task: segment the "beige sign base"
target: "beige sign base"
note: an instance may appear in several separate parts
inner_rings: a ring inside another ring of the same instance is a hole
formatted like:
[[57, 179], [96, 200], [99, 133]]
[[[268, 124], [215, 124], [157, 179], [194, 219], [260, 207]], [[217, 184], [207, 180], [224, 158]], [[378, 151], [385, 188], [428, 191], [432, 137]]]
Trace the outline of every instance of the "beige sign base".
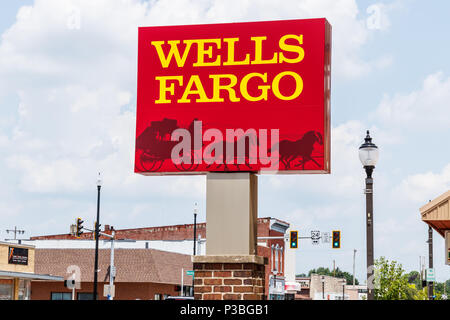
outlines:
[[257, 176], [247, 172], [207, 173], [206, 226], [206, 256], [193, 256], [195, 274], [194, 279], [194, 287], [195, 299], [204, 300], [262, 300], [265, 296], [265, 270], [263, 257], [256, 256], [257, 244]]
[[206, 205], [206, 255], [256, 255], [257, 219], [257, 175], [246, 172], [238, 173], [207, 173]]

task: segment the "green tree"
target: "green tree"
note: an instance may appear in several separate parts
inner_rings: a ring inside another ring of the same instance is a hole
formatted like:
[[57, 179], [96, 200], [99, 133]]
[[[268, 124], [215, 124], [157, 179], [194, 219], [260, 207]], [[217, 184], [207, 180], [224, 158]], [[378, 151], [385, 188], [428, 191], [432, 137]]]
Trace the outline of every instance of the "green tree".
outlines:
[[415, 288], [415, 289], [419, 290], [422, 289], [421, 277], [419, 272], [415, 271], [412, 271], [407, 274], [408, 279], [408, 283], [413, 284], [414, 284]]
[[[312, 273], [321, 275], [334, 276], [338, 278], [345, 278], [348, 285], [353, 284], [353, 275], [348, 272], [343, 271], [341, 270], [337, 267], [334, 272], [328, 268], [322, 267], [318, 267], [320, 268], [310, 270], [307, 276], [311, 276]], [[355, 285], [359, 285], [359, 282], [355, 277]]]
[[435, 283], [435, 285], [434, 290], [436, 294], [440, 294], [440, 295], [444, 294], [444, 290], [446, 294], [448, 297], [450, 290], [450, 279], [442, 283]]
[[402, 266], [395, 261], [390, 262], [383, 257], [381, 257], [375, 261], [376, 268], [375, 275], [375, 289], [374, 291], [376, 300], [399, 300], [414, 299], [415, 291], [417, 291], [408, 284], [408, 276]]

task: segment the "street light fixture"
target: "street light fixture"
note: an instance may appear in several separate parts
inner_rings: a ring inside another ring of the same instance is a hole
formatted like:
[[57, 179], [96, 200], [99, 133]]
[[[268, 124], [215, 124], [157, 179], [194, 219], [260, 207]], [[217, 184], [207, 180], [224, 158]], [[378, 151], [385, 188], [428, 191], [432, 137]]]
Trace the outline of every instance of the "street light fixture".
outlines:
[[99, 172], [98, 176], [97, 183], [98, 198], [97, 196], [97, 218], [96, 220], [94, 234], [95, 232], [95, 252], [94, 273], [94, 281], [93, 296], [93, 300], [97, 300], [97, 295], [98, 287], [97, 289], [98, 279], [98, 244], [99, 240], [100, 224], [100, 192], [102, 184], [101, 174]]
[[379, 157], [378, 147], [373, 143], [368, 130], [365, 138], [365, 142], [359, 147], [359, 157], [367, 176], [365, 180], [366, 184], [365, 195], [366, 193], [366, 229], [367, 251], [367, 272], [368, 300], [374, 300], [373, 284], [368, 282], [373, 279], [374, 271], [374, 261], [373, 238], [373, 181], [372, 174]]

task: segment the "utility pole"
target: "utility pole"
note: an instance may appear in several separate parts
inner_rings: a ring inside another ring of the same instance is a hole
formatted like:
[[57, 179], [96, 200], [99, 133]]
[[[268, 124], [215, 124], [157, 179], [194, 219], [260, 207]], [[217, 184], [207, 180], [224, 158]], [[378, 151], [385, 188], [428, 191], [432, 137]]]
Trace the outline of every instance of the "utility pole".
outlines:
[[[115, 232], [113, 228], [112, 233], [111, 244], [110, 263], [110, 293], [113, 293], [112, 292], [114, 284], [115, 271], [114, 258], [114, 244]], [[110, 296], [110, 300], [113, 300], [113, 295], [111, 294]]]
[[335, 260], [333, 260], [333, 277], [335, 277]]
[[17, 240], [17, 234], [24, 234], [25, 232], [26, 231], [17, 229], [17, 226], [15, 226], [13, 230], [9, 229], [6, 230], [7, 233], [11, 232], [14, 233], [14, 239], [4, 239], [7, 240]]
[[423, 276], [422, 261], [422, 256], [419, 256], [419, 271], [420, 283], [421, 288], [422, 286]]
[[181, 292], [180, 296], [184, 296], [184, 268], [182, 268], [181, 271]]
[[355, 286], [355, 259], [356, 251], [358, 250], [354, 249], [353, 254], [353, 289]]
[[[433, 268], [433, 230], [431, 226], [429, 226], [428, 233], [428, 239], [429, 259], [429, 268]], [[434, 300], [433, 297], [433, 283], [434, 282], [430, 281], [428, 283], [428, 296], [429, 300]]]

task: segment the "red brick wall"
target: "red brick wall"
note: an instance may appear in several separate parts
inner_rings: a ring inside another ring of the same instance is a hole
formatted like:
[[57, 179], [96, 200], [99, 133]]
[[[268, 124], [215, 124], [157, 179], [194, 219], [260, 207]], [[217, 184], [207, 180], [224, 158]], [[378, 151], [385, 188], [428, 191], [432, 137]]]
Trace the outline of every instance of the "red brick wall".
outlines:
[[266, 296], [264, 294], [264, 265], [252, 263], [194, 263], [194, 269], [196, 273], [195, 284], [195, 300], [264, 300]]
[[[193, 239], [194, 228], [193, 224], [183, 224], [185, 225], [180, 225], [156, 227], [125, 229], [116, 230], [116, 238], [121, 239], [148, 240], [182, 240]], [[269, 230], [270, 218], [258, 218], [257, 232], [258, 236], [268, 236], [275, 232]], [[51, 235], [30, 237], [31, 240], [48, 240], [55, 239], [76, 240], [77, 238], [68, 234], [63, 234], [61, 235]], [[201, 238], [206, 238], [206, 223], [199, 223], [197, 226], [197, 238], [200, 234]], [[93, 235], [89, 232], [86, 232], [81, 235], [80, 239], [92, 239]], [[106, 230], [105, 233], [111, 234], [111, 230]], [[274, 233], [278, 234], [280, 233], [276, 232]]]
[[[144, 228], [126, 229], [116, 230], [116, 239], [150, 240], [180, 240], [193, 239], [194, 229], [193, 225], [176, 225], [174, 226], [154, 227]], [[64, 234], [60, 235], [35, 236], [30, 238], [32, 240], [54, 240], [58, 239], [69, 240], [76, 240], [77, 238], [69, 234]], [[201, 238], [206, 238], [206, 223], [197, 224], [197, 238], [200, 234]], [[93, 239], [93, 234], [90, 232], [84, 232], [79, 239]], [[110, 235], [112, 231], [101, 231]], [[102, 239], [106, 237], [99, 237]]]

